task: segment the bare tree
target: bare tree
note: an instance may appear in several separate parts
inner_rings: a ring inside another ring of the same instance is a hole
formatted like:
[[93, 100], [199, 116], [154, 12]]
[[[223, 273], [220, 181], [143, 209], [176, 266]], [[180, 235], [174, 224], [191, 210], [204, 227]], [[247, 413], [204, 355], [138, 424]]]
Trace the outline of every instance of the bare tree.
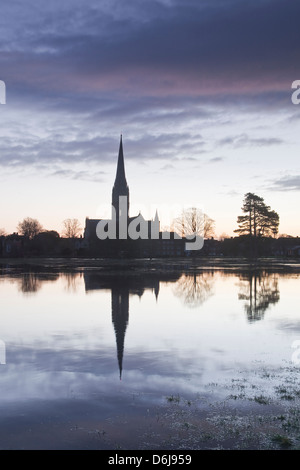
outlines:
[[82, 229], [78, 220], [79, 219], [65, 219], [63, 222], [64, 227], [63, 232], [63, 236], [67, 238], [77, 238], [81, 235]]
[[195, 234], [204, 238], [208, 238], [214, 235], [214, 230], [215, 224], [214, 220], [204, 213], [199, 209], [193, 207], [188, 209], [183, 210], [180, 216], [173, 221], [175, 231], [182, 237]]
[[33, 218], [28, 217], [18, 224], [17, 229], [20, 234], [24, 236], [29, 238], [30, 240], [32, 239], [38, 234], [43, 231], [43, 227], [42, 226], [37, 219], [33, 219]]
[[5, 230], [6, 229], [0, 228], [0, 238], [2, 236], [6, 236], [7, 234]]
[[229, 239], [230, 237], [226, 232], [222, 232], [220, 236], [219, 237], [219, 241], [224, 241], [225, 239]]

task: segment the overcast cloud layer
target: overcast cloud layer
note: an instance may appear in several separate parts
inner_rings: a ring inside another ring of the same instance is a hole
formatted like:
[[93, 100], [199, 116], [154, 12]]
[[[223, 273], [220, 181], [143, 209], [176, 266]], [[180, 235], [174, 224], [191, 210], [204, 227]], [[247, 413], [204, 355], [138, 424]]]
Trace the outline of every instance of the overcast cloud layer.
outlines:
[[[280, 129], [299, 118], [299, 114], [291, 102], [291, 82], [300, 78], [299, 29], [300, 3], [293, 0], [170, 0], [132, 0], [125, 2], [118, 0], [71, 0], [44, 2], [33, 0], [25, 2], [15, 0], [1, 5], [0, 32], [0, 79], [6, 82], [6, 106], [1, 106], [1, 124], [0, 165], [3, 175], [20, 173], [24, 170], [63, 178], [100, 182], [106, 179], [107, 164], [115, 164], [119, 135], [123, 132], [126, 149], [126, 159], [139, 162], [160, 161], [162, 171], [170, 170], [178, 162], [188, 161], [217, 166], [227, 161], [225, 152], [266, 148], [283, 148], [287, 139], [275, 129], [274, 122]], [[287, 173], [277, 172], [276, 177], [265, 179], [275, 191], [299, 189], [299, 170], [291, 167]]]
[[[61, 2], [14, 1], [1, 6], [1, 78], [7, 84], [7, 103], [15, 109], [21, 106], [41, 112], [40, 123], [44, 133], [42, 141], [35, 134], [27, 137], [20, 134], [23, 143], [7, 138], [3, 145], [0, 160], [1, 165], [13, 165], [21, 160], [24, 164], [82, 157], [89, 159], [107, 158], [113, 147], [106, 140], [119, 132], [116, 128], [109, 132], [114, 121], [121, 127], [124, 123], [133, 130], [139, 127], [141, 139], [146, 129], [157, 137], [158, 127], [166, 132], [167, 127], [196, 117], [207, 121], [215, 112], [211, 105], [238, 105], [242, 102], [271, 108], [284, 106], [290, 94], [291, 77], [295, 77], [299, 63], [299, 26], [300, 4], [292, 0], [253, 1], [248, 4], [240, 0], [131, 1], [127, 4], [119, 1], [68, 1]], [[157, 138], [147, 138], [154, 157], [165, 156], [163, 141], [159, 151]], [[235, 136], [232, 141], [233, 145], [247, 143]], [[63, 132], [69, 115], [69, 126], [65, 133], [56, 131], [57, 125]], [[187, 145], [193, 145], [185, 135]], [[137, 142], [135, 147], [142, 158]], [[266, 136], [266, 142], [274, 136]], [[172, 142], [178, 144], [175, 137]]]
[[4, 8], [2, 36], [2, 53], [5, 79], [19, 91], [29, 90], [58, 93], [75, 90], [86, 94], [109, 89], [122, 94], [126, 90], [144, 95], [193, 94], [196, 89], [200, 92], [216, 91], [215, 86], [222, 92], [227, 91], [244, 94], [248, 85], [250, 93], [274, 90], [284, 91], [286, 82], [296, 70], [298, 51], [300, 4], [292, 0], [252, 1], [249, 5], [240, 0], [180, 1], [161, 2], [137, 0], [128, 4], [111, 1], [107, 2], [55, 1], [49, 5], [42, 3], [42, 9], [37, 2], [14, 2]]

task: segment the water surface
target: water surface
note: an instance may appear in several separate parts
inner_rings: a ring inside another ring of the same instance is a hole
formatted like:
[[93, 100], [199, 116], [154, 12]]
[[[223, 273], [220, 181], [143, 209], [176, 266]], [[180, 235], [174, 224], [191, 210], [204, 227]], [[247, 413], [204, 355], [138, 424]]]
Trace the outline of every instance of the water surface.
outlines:
[[[276, 386], [292, 374], [293, 381], [298, 380], [299, 370], [296, 341], [300, 340], [299, 293], [299, 273], [295, 270], [291, 272], [261, 269], [209, 269], [150, 271], [142, 274], [134, 270], [110, 271], [106, 269], [84, 268], [73, 271], [2, 265], [0, 280], [1, 313], [0, 318], [1, 361], [0, 370], [0, 448], [116, 448], [125, 444], [134, 448], [142, 445], [136, 436], [149, 417], [158, 416], [158, 408], [172, 403], [191, 403], [195, 400], [208, 406], [217, 400], [222, 401], [230, 394], [233, 383], [244, 383], [248, 393], [247, 397], [270, 396], [276, 392]], [[278, 382], [269, 379], [274, 376]]]

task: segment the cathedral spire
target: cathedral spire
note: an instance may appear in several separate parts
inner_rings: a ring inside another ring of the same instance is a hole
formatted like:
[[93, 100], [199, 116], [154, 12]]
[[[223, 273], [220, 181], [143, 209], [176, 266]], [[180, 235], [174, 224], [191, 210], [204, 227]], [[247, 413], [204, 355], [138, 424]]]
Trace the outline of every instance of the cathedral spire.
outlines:
[[116, 186], [116, 185], [122, 189], [127, 187], [127, 185], [125, 173], [124, 159], [123, 150], [122, 135], [121, 133], [120, 140], [119, 151], [118, 158], [117, 169], [115, 181], [114, 186]]
[[120, 212], [119, 201], [120, 196], [127, 196], [127, 218], [129, 211], [129, 190], [126, 179], [125, 172], [123, 149], [122, 135], [121, 133], [120, 141], [118, 159], [116, 175], [114, 184], [112, 192], [112, 205], [115, 209], [117, 222], [118, 222], [120, 216]]

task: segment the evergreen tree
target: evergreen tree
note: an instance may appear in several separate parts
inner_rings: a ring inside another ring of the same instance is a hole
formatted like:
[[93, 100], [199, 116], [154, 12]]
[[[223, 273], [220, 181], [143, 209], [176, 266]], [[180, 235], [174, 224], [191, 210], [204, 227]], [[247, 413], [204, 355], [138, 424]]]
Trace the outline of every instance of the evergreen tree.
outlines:
[[254, 237], [263, 236], [276, 236], [278, 232], [279, 220], [279, 216], [276, 212], [266, 205], [263, 198], [251, 193], [245, 194], [242, 210], [245, 215], [238, 216], [237, 221], [239, 228], [234, 231], [240, 235], [249, 235]]

